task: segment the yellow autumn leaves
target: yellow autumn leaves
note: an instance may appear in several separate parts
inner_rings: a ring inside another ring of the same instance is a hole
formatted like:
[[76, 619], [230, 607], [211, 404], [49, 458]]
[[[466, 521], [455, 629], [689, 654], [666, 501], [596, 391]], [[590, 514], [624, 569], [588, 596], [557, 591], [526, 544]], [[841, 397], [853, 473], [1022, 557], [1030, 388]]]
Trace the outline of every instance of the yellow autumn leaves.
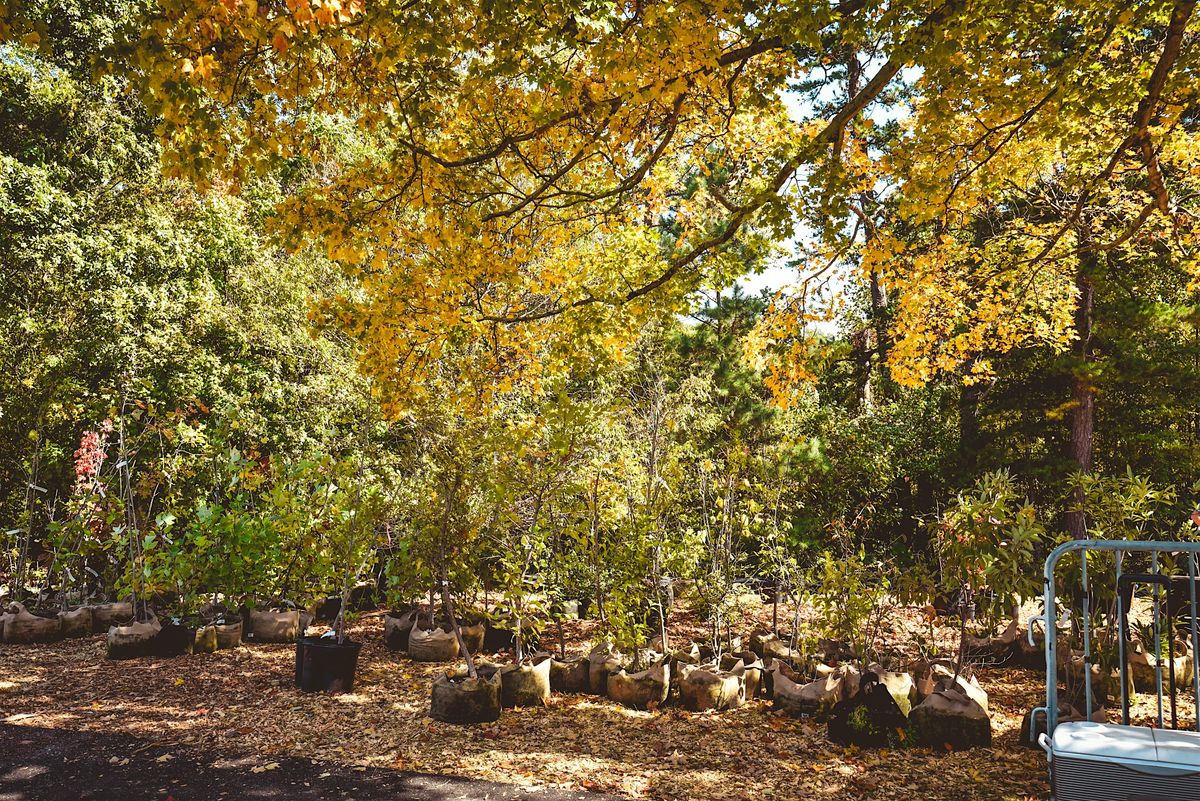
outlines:
[[[335, 0], [157, 0], [120, 61], [158, 117], [168, 171], [232, 184], [263, 171], [287, 171], [291, 192], [270, 224], [290, 247], [318, 244], [362, 281], [362, 292], [314, 312], [320, 324], [341, 326], [364, 347], [364, 363], [397, 408], [445, 388], [530, 382], [577, 361], [616, 358], [642, 323], [680, 310], [696, 287], [727, 283], [763, 261], [802, 224], [810, 273], [836, 269], [854, 283], [872, 275], [892, 298], [889, 364], [899, 383], [920, 383], [942, 373], [987, 374], [987, 355], [1038, 343], [1064, 348], [1072, 336], [1073, 281], [1081, 247], [1135, 247], [1144, 232], [1186, 264], [1195, 264], [1194, 227], [1187, 212], [1142, 212], [1147, 166], [1130, 146], [1131, 119], [1146, 95], [1173, 5], [1101, 1], [1035, 6], [1017, 0], [883, 3], [785, 2], [754, 10], [728, 0], [586, 7], [517, 0], [505, 3]], [[811, 328], [840, 308], [800, 280], [798, 294], [780, 296], [752, 343], [780, 396], [803, 390], [821, 343]], [[1155, 98], [1140, 152], [1155, 152], [1169, 183], [1197, 178], [1197, 148], [1187, 109], [1195, 107], [1194, 30]], [[25, 34], [4, 5], [0, 20], [13, 37]]]

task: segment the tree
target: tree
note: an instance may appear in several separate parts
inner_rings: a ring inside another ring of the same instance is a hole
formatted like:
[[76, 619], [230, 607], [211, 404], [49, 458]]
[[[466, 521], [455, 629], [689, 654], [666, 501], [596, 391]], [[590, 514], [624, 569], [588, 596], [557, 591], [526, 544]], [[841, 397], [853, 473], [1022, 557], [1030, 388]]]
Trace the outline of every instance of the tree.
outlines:
[[526, 628], [550, 611], [530, 602], [533, 595], [547, 596], [562, 590], [548, 582], [561, 577], [552, 561], [561, 557], [553, 552], [554, 525], [567, 501], [567, 493], [578, 490], [575, 478], [592, 435], [589, 404], [571, 399], [563, 387], [543, 395], [509, 397], [489, 428], [484, 450], [490, 454], [489, 502], [494, 508], [488, 527], [515, 637], [515, 656], [519, 662], [527, 656]]
[[[674, 347], [684, 361], [685, 373], [676, 379], [681, 397], [689, 398], [694, 409], [689, 416], [687, 438], [694, 453], [686, 464], [689, 479], [682, 482], [683, 507], [696, 510], [682, 513], [680, 523], [691, 526], [702, 539], [706, 550], [698, 565], [694, 584], [709, 618], [713, 648], [719, 651], [721, 642], [729, 642], [731, 615], [737, 597], [744, 592], [754, 548], [751, 541], [768, 503], [776, 514], [767, 530], [777, 548], [768, 551], [775, 567], [784, 568], [793, 553], [785, 551], [778, 518], [787, 482], [781, 474], [778, 486], [762, 482], [760, 458], [778, 444], [777, 409], [770, 404], [770, 395], [758, 371], [745, 355], [745, 341], [766, 304], [762, 298], [745, 297], [736, 284], [728, 294], [719, 292], [691, 316], [695, 326], [685, 326], [674, 335]], [[777, 610], [779, 584], [774, 589]], [[776, 579], [786, 570], [771, 573]], [[790, 531], [790, 520], [781, 524]]]
[[[721, 252], [731, 244], [754, 245], [756, 232], [784, 235], [794, 219], [817, 220], [820, 259], [834, 264], [862, 245], [862, 268], [879, 290], [911, 288], [906, 303], [953, 304], [966, 294], [975, 323], [950, 337], [904, 316], [898, 346], [887, 351], [902, 380], [927, 380], [930, 369], [956, 365], [986, 344], [1065, 341], [1071, 337], [1070, 290], [1047, 281], [1048, 296], [1031, 302], [1013, 273], [986, 279], [997, 255], [975, 272], [985, 280], [940, 280], [962, 255], [936, 230], [926, 256], [903, 250], [872, 209], [857, 207], [882, 178], [899, 186], [896, 220], [953, 225], [1018, 187], [1028, 191], [1050, 171], [1064, 170], [1077, 208], [1131, 180], [1151, 200], [1135, 218], [1171, 220], [1189, 239], [1191, 226], [1172, 211], [1169, 161], [1193, 152], [1185, 109], [1196, 53], [1189, 31], [1195, 4], [1089, 2], [1032, 7], [1023, 2], [795, 2], [754, 9], [720, 3], [634, 4], [591, 10], [517, 2], [498, 7], [380, 3], [339, 0], [280, 4], [162, 1], [146, 5], [116, 63], [135, 78], [161, 124], [167, 165], [182, 174], [243, 178], [295, 158], [298, 192], [281, 204], [277, 228], [295, 241], [315, 236], [364, 283], [365, 295], [328, 304], [326, 316], [362, 343], [368, 368], [384, 379], [392, 411], [402, 410], [444, 341], [464, 336], [485, 339], [517, 374], [547, 370], [591, 346], [607, 351], [630, 343], [631, 319], [673, 307], [706, 276], [730, 276]], [[872, 138], [871, 112], [903, 97], [911, 98], [904, 136]], [[1046, 247], [1021, 250], [1035, 264], [1056, 256], [1079, 215], [1071, 212], [1059, 231], [1042, 231]], [[21, 3], [8, 11], [2, 32], [12, 38], [34, 33], [40, 16]], [[791, 121], [780, 94], [797, 81], [809, 101]], [[350, 126], [359, 146], [338, 150], [329, 136], [339, 125]], [[806, 322], [804, 302], [784, 308], [787, 329]]]
[[[1093, 468], [1096, 394], [1095, 336], [1097, 284], [1113, 279], [1112, 265], [1121, 255], [1149, 250], [1182, 266], [1194, 262], [1196, 227], [1188, 209], [1198, 131], [1182, 94], [1195, 67], [1188, 32], [1196, 3], [1178, 2], [1163, 8], [1081, 8], [1068, 26], [1057, 30], [1060, 54], [1047, 62], [1011, 47], [994, 47], [958, 67], [979, 79], [967, 85], [952, 68], [928, 72], [919, 81], [937, 89], [926, 102], [942, 116], [919, 115], [893, 160], [898, 184], [893, 226], [867, 251], [867, 263], [881, 267], [886, 281], [901, 291], [892, 360], [902, 381], [923, 381], [936, 372], [967, 366], [969, 382], [990, 374], [990, 356], [1032, 344], [1050, 344], [1073, 356], [1066, 455], [1075, 471], [1090, 472]], [[1018, 77], [1047, 66], [1060, 75], [1085, 70], [1096, 78], [1072, 91], [1053, 80], [1046, 87], [1022, 86]], [[1068, 512], [1065, 525], [1078, 538], [1087, 530], [1081, 511]], [[1024, 94], [1022, 114], [1011, 114], [1008, 83]], [[1080, 107], [1105, 112], [1075, 119]], [[1016, 30], [1008, 38], [1017, 43], [1028, 36]]]
[[[6, 254], [0, 276], [0, 514], [6, 574], [23, 587], [34, 571], [70, 569], [81, 591], [99, 590], [125, 568], [109, 538], [120, 517], [130, 515], [122, 532], [149, 528], [163, 510], [178, 516], [177, 532], [188, 531], [195, 509], [229, 499], [221, 482], [228, 474], [212, 468], [234, 450], [252, 460], [286, 457], [285, 462], [323, 450], [335, 453], [345, 448], [348, 426], [368, 405], [347, 339], [337, 334], [313, 338], [303, 324], [311, 298], [350, 287], [325, 260], [308, 254], [288, 255], [264, 238], [261, 222], [282, 195], [281, 182], [268, 176], [235, 197], [220, 191], [200, 194], [190, 185], [159, 176], [159, 146], [150, 120], [122, 79], [77, 77], [79, 65], [64, 56], [61, 64], [24, 47], [4, 45], [0, 68], [0, 245]], [[74, 450], [86, 431], [98, 432], [109, 421], [98, 480], [116, 481], [113, 471], [136, 467], [123, 478], [133, 495], [106, 483], [102, 509], [95, 510], [78, 486]], [[116, 453], [121, 432], [136, 462], [122, 461]], [[106, 29], [102, 24], [91, 33], [103, 39]], [[69, 45], [67, 34], [50, 51]]]

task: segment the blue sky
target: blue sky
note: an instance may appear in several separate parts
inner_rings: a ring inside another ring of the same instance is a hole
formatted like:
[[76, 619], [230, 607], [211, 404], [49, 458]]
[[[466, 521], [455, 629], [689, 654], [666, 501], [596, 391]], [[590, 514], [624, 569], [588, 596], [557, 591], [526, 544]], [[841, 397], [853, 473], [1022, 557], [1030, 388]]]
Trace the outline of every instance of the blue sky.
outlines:
[[[747, 294], [756, 294], [764, 289], [774, 291], [796, 282], [803, 277], [798, 269], [787, 265], [787, 261], [795, 256], [798, 242], [806, 238], [808, 233], [803, 226], [798, 225], [794, 236], [782, 244], [782, 251], [775, 264], [758, 274], [747, 274], [737, 281]], [[782, 97], [792, 119], [799, 123], [811, 119], [813, 110], [807, 99], [794, 92], [787, 92]], [[874, 104], [866, 111], [878, 124], [905, 118], [910, 110], [905, 104], [886, 106]], [[901, 71], [899, 80], [909, 85], [919, 79], [922, 71], [914, 66]], [[833, 292], [840, 292], [844, 286], [844, 278], [839, 274], [831, 279], [828, 286]], [[828, 333], [834, 332], [837, 327], [836, 323], [819, 323], [815, 327]], [[868, 73], [880, 62], [864, 64], [864, 70]], [[835, 100], [833, 93], [839, 89], [830, 85], [828, 100]]]

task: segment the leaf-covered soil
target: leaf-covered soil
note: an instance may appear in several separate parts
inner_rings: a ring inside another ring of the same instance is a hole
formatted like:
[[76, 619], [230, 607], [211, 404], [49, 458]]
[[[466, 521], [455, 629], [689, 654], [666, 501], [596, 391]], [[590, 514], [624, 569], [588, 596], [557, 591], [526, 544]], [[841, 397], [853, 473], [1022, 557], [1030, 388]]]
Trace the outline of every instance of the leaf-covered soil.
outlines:
[[[381, 615], [366, 615], [352, 633], [363, 642], [355, 693], [338, 696], [300, 694], [293, 686], [294, 647], [285, 645], [247, 645], [214, 654], [114, 662], [106, 660], [103, 636], [48, 645], [0, 646], [0, 723], [129, 736], [160, 754], [176, 749], [253, 756], [261, 764], [293, 758], [316, 759], [355, 767], [386, 768], [463, 777], [551, 790], [602, 792], [639, 799], [900, 799], [1010, 801], [1048, 797], [1044, 755], [1018, 745], [1018, 727], [1025, 712], [1043, 699], [1043, 673], [1014, 667], [981, 667], [977, 675], [988, 694], [993, 717], [994, 747], [950, 754], [922, 749], [861, 752], [832, 745], [820, 724], [790, 719], [773, 712], [768, 701], [754, 701], [739, 710], [693, 714], [669, 706], [655, 712], [634, 711], [597, 697], [554, 695], [546, 708], [506, 710], [497, 723], [469, 728], [437, 723], [427, 717], [430, 683], [447, 666], [415, 663], [383, 648]], [[590, 646], [594, 623], [570, 623], [568, 645], [580, 654]]]
[[0, 724], [0, 797], [8, 801], [67, 799], [74, 801], [122, 801], [158, 799], [176, 801], [241, 801], [245, 799], [277, 799], [281, 801], [436, 801], [592, 801], [596, 795], [582, 791], [543, 790], [531, 792], [528, 788], [479, 780], [367, 767], [295, 757], [275, 757], [214, 751], [193, 746], [155, 745], [125, 735]]

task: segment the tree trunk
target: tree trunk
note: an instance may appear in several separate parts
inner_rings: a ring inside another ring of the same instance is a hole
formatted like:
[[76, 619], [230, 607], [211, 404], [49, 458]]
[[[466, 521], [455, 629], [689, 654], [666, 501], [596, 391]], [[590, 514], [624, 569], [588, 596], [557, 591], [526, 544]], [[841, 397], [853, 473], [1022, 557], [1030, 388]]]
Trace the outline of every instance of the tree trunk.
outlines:
[[965, 613], [960, 606], [959, 618], [959, 641], [957, 657], [955, 663], [955, 671], [952, 683], [957, 686], [957, 681], [963, 669], [966, 657], [966, 628]]
[[669, 648], [667, 628], [667, 620], [668, 608], [664, 605], [662, 596], [663, 594], [661, 588], [657, 594], [657, 600], [659, 611], [660, 633], [660, 637], [664, 653], [669, 653]]
[[869, 412], [875, 404], [872, 376], [873, 368], [871, 354], [874, 347], [874, 328], [868, 327], [854, 333], [851, 339], [858, 391], [858, 410], [860, 414]]
[[979, 420], [979, 405], [982, 394], [982, 385], [977, 384], [963, 384], [960, 391], [958, 406], [959, 412], [959, 462], [966, 477], [973, 478], [978, 467], [978, 453], [982, 444]]
[[[886, 316], [887, 297], [878, 272], [873, 270], [869, 274], [871, 305], [871, 314], [874, 332], [875, 365], [880, 396], [885, 400], [889, 397], [889, 387], [886, 366], [887, 323]], [[866, 200], [864, 195], [863, 204]]]
[[449, 583], [445, 560], [443, 559], [441, 569], [441, 593], [444, 610], [454, 632], [458, 644], [459, 650], [464, 656], [469, 677], [474, 678], [478, 677], [477, 671], [473, 655], [466, 646], [458, 620], [454, 610], [452, 599], [449, 590]]
[[524, 646], [522, 633], [523, 625], [523, 616], [519, 606], [519, 604], [515, 615], [514, 652], [516, 663], [519, 665], [523, 663], [524, 651]]
[[[859, 372], [859, 394], [860, 412], [869, 412], [876, 403], [876, 388], [885, 399], [887, 395], [886, 373], [883, 348], [887, 333], [885, 314], [887, 299], [878, 271], [871, 270], [868, 275], [870, 309], [866, 327], [855, 335], [853, 343], [857, 351], [856, 361]], [[857, 194], [857, 213], [864, 231], [865, 243], [870, 243], [876, 232], [875, 222], [870, 216], [877, 201], [870, 190]], [[858, 95], [863, 71], [857, 49], [847, 54], [847, 97], [852, 98]], [[855, 128], [851, 125], [846, 127], [844, 148], [857, 148]]]
[[478, 675], [473, 655], [466, 646], [454, 608], [449, 588], [446, 545], [449, 530], [451, 514], [455, 497], [462, 482], [462, 476], [460, 471], [455, 477], [453, 487], [446, 492], [443, 507], [443, 516], [441, 525], [440, 556], [440, 585], [443, 608], [457, 640], [460, 653], [464, 654], [469, 678], [476, 679]]
[[[1075, 321], [1077, 338], [1073, 346], [1072, 395], [1072, 407], [1069, 420], [1070, 430], [1066, 456], [1072, 470], [1081, 474], [1088, 474], [1092, 471], [1095, 415], [1095, 390], [1089, 368], [1092, 357], [1092, 340], [1094, 317], [1094, 284], [1082, 268], [1075, 279], [1078, 293]], [[1087, 537], [1087, 521], [1083, 506], [1082, 488], [1075, 488], [1070, 495], [1069, 506], [1077, 507], [1066, 512], [1065, 523], [1068, 532], [1074, 540]]]
[[798, 592], [793, 597], [794, 605], [794, 610], [792, 630], [789, 639], [789, 648], [794, 651], [797, 647], [798, 643], [798, 635], [800, 627], [801, 607], [801, 599]]

